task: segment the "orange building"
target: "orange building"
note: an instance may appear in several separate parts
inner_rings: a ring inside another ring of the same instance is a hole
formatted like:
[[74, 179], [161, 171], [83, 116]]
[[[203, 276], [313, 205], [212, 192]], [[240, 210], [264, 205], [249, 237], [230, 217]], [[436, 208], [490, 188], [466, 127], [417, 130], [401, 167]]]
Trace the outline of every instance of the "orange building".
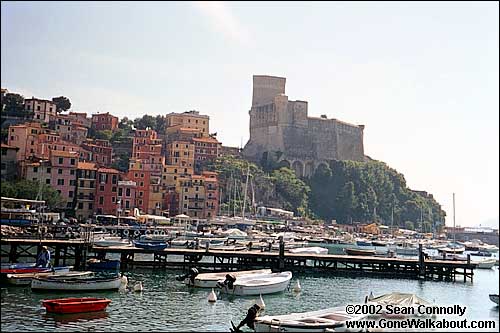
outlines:
[[209, 136], [210, 137], [197, 138], [193, 138], [193, 142], [195, 146], [194, 157], [195, 161], [215, 160], [216, 158], [221, 156], [221, 144], [218, 140], [214, 138]]
[[94, 129], [99, 131], [102, 130], [109, 130], [113, 131], [117, 129], [119, 120], [118, 117], [116, 117], [108, 113], [100, 114], [93, 114], [92, 117], [91, 125]]
[[181, 113], [171, 113], [166, 115], [166, 126], [167, 128], [175, 126], [186, 128], [196, 129], [200, 130], [203, 136], [209, 136], [209, 116], [204, 115], [200, 115], [198, 111], [191, 110], [193, 111], [189, 111]]
[[167, 145], [167, 164], [174, 165], [185, 168], [194, 168], [194, 153], [195, 149], [193, 143], [186, 141], [173, 141]]

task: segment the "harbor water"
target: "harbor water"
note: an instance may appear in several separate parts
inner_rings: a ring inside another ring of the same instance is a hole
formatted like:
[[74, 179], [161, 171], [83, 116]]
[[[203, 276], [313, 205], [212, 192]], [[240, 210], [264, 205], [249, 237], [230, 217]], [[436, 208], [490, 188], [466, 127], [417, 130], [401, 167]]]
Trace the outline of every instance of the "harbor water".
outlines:
[[[144, 289], [143, 293], [121, 292], [78, 293], [82, 297], [105, 297], [113, 300], [105, 312], [70, 315], [56, 315], [48, 314], [41, 304], [41, 300], [68, 297], [75, 297], [75, 293], [40, 293], [32, 292], [29, 287], [1, 287], [1, 331], [54, 331], [58, 332], [79, 331], [106, 331], [110, 332], [127, 331], [196, 331], [229, 332], [231, 320], [237, 325], [245, 316], [247, 311], [256, 301], [256, 297], [232, 297], [220, 294], [217, 303], [209, 303], [207, 299], [210, 289], [193, 289], [175, 280], [175, 276], [183, 272], [177, 271], [165, 271], [145, 269], [136, 269], [126, 273], [131, 288], [137, 281], [143, 281]], [[264, 314], [283, 314], [308, 311], [363, 302], [365, 296], [372, 292], [376, 296], [386, 293], [394, 292], [413, 293], [437, 305], [450, 305], [459, 304], [467, 307], [464, 317], [470, 320], [494, 320], [498, 331], [499, 309], [489, 299], [488, 294], [498, 293], [499, 271], [497, 267], [487, 270], [475, 269], [474, 282], [441, 282], [406, 279], [378, 278], [362, 276], [330, 276], [318, 273], [294, 274], [291, 286], [299, 279], [303, 290], [296, 295], [291, 289], [283, 293], [263, 296], [266, 306]]]

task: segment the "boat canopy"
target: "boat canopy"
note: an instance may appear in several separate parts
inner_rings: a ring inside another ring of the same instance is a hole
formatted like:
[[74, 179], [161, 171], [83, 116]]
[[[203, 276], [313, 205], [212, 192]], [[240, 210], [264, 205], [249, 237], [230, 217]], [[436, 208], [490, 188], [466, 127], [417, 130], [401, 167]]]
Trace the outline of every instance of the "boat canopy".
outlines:
[[429, 304], [429, 302], [419, 297], [414, 294], [406, 293], [400, 293], [395, 292], [387, 294], [373, 298], [368, 300], [371, 302], [375, 302], [381, 304], [387, 304], [405, 306], [421, 305], [425, 305]]

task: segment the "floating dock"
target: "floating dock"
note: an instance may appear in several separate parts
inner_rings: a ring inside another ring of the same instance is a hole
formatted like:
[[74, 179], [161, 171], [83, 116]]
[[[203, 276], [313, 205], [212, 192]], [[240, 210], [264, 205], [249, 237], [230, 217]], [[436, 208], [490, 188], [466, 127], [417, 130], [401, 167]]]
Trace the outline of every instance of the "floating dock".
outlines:
[[[361, 256], [322, 254], [294, 254], [285, 252], [283, 247], [278, 251], [274, 252], [250, 251], [227, 251], [207, 248], [200, 249], [169, 248], [162, 250], [151, 250], [125, 246], [98, 247], [82, 239], [66, 240], [8, 239], [1, 239], [2, 250], [0, 256], [14, 263], [21, 258], [32, 258], [36, 259], [36, 255], [44, 245], [49, 248], [53, 256], [55, 265], [66, 265], [67, 261], [73, 261], [75, 266], [84, 268], [87, 258], [94, 257], [104, 257], [108, 254], [120, 254], [122, 271], [138, 267], [149, 267], [155, 269], [165, 269], [169, 268], [186, 269], [194, 267], [217, 271], [268, 268], [279, 271], [288, 270], [299, 272], [315, 271], [330, 274], [356, 274], [425, 279], [452, 281], [463, 278], [464, 282], [473, 280], [474, 270], [477, 266], [469, 261], [431, 260], [425, 259], [421, 251], [418, 259], [408, 258], [391, 258], [368, 256]], [[136, 260], [138, 254], [152, 254], [152, 260]]]

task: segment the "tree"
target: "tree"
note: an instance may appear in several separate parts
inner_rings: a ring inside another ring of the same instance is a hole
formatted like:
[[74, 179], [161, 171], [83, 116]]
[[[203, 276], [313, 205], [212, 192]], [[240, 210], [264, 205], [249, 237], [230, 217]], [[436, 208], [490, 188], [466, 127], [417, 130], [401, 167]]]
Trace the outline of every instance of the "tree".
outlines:
[[40, 183], [37, 181], [24, 180], [14, 181], [16, 182], [1, 181], [1, 195], [4, 196], [22, 199], [30, 199], [32, 200], [37, 199], [37, 195], [40, 193], [42, 198], [46, 203], [50, 210], [64, 208], [64, 201], [59, 192], [49, 185]]
[[62, 96], [58, 97], [52, 98], [52, 101], [56, 104], [56, 108], [57, 112], [60, 112], [69, 110], [71, 108], [71, 104], [70, 100], [67, 97]]
[[3, 113], [7, 116], [28, 117], [33, 114], [32, 111], [24, 111], [24, 98], [22, 95], [14, 93], [7, 93], [2, 99], [2, 104], [1, 108]]
[[405, 229], [412, 230], [414, 230], [414, 223], [411, 221], [406, 221], [405, 224]]

